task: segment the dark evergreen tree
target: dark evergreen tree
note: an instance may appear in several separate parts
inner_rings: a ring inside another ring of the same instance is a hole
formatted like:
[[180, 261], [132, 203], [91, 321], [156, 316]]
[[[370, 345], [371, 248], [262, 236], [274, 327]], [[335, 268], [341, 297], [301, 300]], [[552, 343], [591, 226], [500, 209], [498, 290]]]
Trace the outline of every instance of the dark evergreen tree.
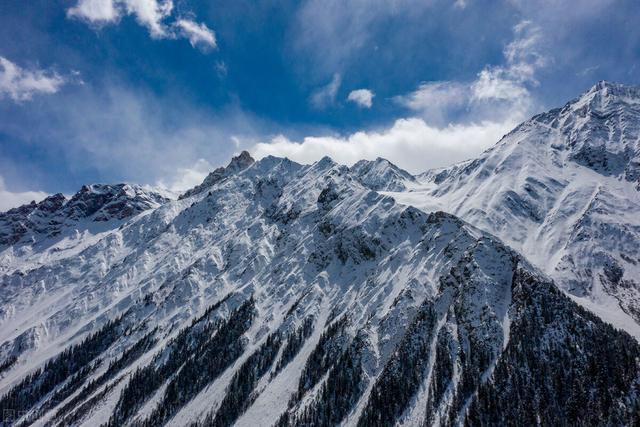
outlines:
[[248, 358], [234, 375], [226, 391], [226, 394], [218, 410], [215, 414], [209, 414], [206, 419], [204, 425], [208, 427], [227, 427], [232, 425], [235, 421], [253, 402], [256, 396], [252, 393], [259, 380], [266, 374], [272, 365], [281, 345], [281, 336], [279, 331], [270, 335], [264, 344]]
[[301, 397], [309, 390], [313, 388], [326, 373], [338, 360], [348, 339], [344, 334], [344, 330], [347, 324], [347, 317], [343, 316], [330, 325], [321, 336], [318, 343], [308, 358], [301, 374], [297, 390], [292, 397], [289, 406], [291, 407], [295, 406]]
[[307, 317], [299, 328], [288, 334], [286, 343], [276, 367], [272, 375], [274, 377], [283, 369], [288, 365], [299, 352], [308, 338], [313, 333], [315, 320], [313, 317]]
[[368, 401], [358, 422], [358, 427], [377, 426], [382, 427], [392, 425], [407, 407], [411, 399], [418, 390], [424, 378], [428, 363], [431, 343], [437, 320], [437, 316], [431, 302], [424, 301], [402, 339], [386, 364], [373, 387]]
[[[136, 360], [143, 354], [155, 345], [157, 341], [155, 337], [156, 329], [144, 336], [128, 349], [124, 351], [120, 357], [110, 363], [108, 369], [96, 379], [91, 381], [73, 398], [57, 411], [53, 419], [56, 420], [75, 410], [82, 402], [96, 390], [101, 387]], [[57, 399], [61, 401], [64, 399]]]
[[15, 364], [17, 360], [17, 356], [13, 355], [8, 357], [1, 363], [0, 364], [0, 375], [4, 372], [9, 370]]
[[[229, 367], [243, 353], [245, 345], [242, 339], [243, 334], [248, 330], [255, 315], [255, 303], [252, 297], [237, 309], [232, 312], [228, 320], [222, 323], [210, 339], [202, 343], [195, 352], [187, 355], [182, 366], [173, 377], [168, 384], [161, 401], [157, 407], [142, 424], [146, 426], [155, 426], [164, 424], [181, 408], [194, 397], [207, 385], [213, 381]], [[119, 403], [119, 407], [125, 407], [126, 402]], [[155, 388], [159, 387], [154, 383]]]
[[81, 420], [101, 401], [125, 378], [121, 377], [107, 385], [99, 392], [94, 395], [83, 403], [78, 406], [63, 417], [52, 420], [47, 424], [47, 427], [55, 423], [56, 427], [60, 427], [75, 426], [79, 425]]
[[569, 300], [551, 283], [544, 282], [519, 269], [514, 279], [513, 304], [518, 307], [517, 316], [512, 322], [509, 342], [498, 362], [490, 380], [481, 385], [468, 411], [467, 425], [494, 425], [498, 424], [519, 425], [640, 425], [640, 346], [633, 338], [603, 322], [593, 314]]
[[152, 363], [142, 368], [138, 368], [132, 375], [127, 385], [123, 390], [108, 424], [112, 426], [118, 426], [123, 424], [171, 377], [195, 354], [200, 354], [210, 345], [219, 329], [237, 315], [239, 311], [245, 310], [248, 304], [253, 308], [253, 302], [252, 298], [231, 314], [229, 321], [225, 322], [215, 319], [211, 320], [211, 314], [221, 306], [229, 297], [228, 294], [225, 298], [208, 308], [203, 315], [193, 321], [191, 325], [181, 331], [166, 347], [163, 351], [155, 357]]
[[454, 368], [454, 358], [457, 353], [452, 347], [453, 339], [452, 335], [445, 325], [439, 332], [436, 347], [436, 356], [432, 370], [431, 379], [427, 399], [427, 403], [425, 425], [428, 426], [434, 424], [434, 414], [439, 408], [445, 393], [451, 384]]
[[[59, 355], [47, 361], [43, 367], [26, 376], [22, 381], [8, 391], [0, 400], [0, 415], [6, 411], [25, 412], [31, 409], [45, 396], [51, 392], [59, 385], [66, 381], [84, 368], [107, 349], [121, 335], [123, 327], [122, 317], [115, 320], [109, 321], [97, 332], [84, 339], [81, 343], [69, 347]], [[80, 381], [73, 383], [75, 387], [80, 385]]]
[[348, 348], [340, 356], [329, 372], [325, 381], [315, 399], [298, 416], [284, 415], [278, 420], [279, 424], [297, 427], [309, 426], [318, 427], [324, 427], [337, 426], [351, 411], [364, 391], [363, 374], [361, 363], [361, 357], [363, 342], [360, 337], [356, 337]]

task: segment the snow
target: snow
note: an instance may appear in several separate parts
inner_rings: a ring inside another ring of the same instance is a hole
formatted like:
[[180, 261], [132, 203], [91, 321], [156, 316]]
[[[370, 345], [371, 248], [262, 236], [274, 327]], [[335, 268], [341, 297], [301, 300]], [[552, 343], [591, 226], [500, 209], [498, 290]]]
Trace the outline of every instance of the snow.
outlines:
[[[208, 177], [200, 187], [179, 197], [137, 186], [88, 186], [70, 200], [94, 201], [109, 198], [88, 216], [77, 215], [79, 205], [65, 198], [59, 209], [47, 214], [45, 205], [0, 216], [0, 234], [18, 239], [16, 243], [0, 245], [0, 360], [13, 353], [19, 356], [17, 364], [0, 378], [0, 394], [69, 345], [77, 343], [110, 319], [128, 312], [138, 334], [158, 326], [160, 339], [156, 346], [119, 375], [123, 379], [82, 423], [88, 426], [106, 422], [131, 371], [148, 363], [181, 328], [228, 293], [233, 295], [218, 315], [224, 317], [245, 298], [253, 294], [259, 314], [245, 336], [247, 348], [239, 359], [176, 414], [170, 425], [184, 425], [202, 418], [221, 403], [232, 375], [272, 331], [290, 332], [308, 316], [315, 317], [315, 330], [294, 359], [273, 379], [268, 372], [256, 386], [257, 399], [237, 421], [238, 426], [272, 425], [285, 410], [305, 364], [332, 314], [347, 314], [349, 337], [361, 332], [365, 345], [362, 355], [366, 389], [343, 424], [355, 425], [377, 378], [424, 300], [438, 303], [439, 322], [432, 339], [427, 374], [399, 424], [416, 426], [424, 420], [438, 331], [446, 327], [454, 336], [475, 333], [493, 350], [494, 361], [482, 376], [487, 381], [511, 334], [511, 282], [516, 255], [502, 241], [523, 255], [524, 268], [550, 276], [572, 299], [614, 325], [640, 338], [639, 320], [630, 315], [640, 302], [640, 197], [632, 159], [623, 164], [616, 163], [620, 152], [639, 153], [640, 95], [622, 88], [604, 83], [572, 103], [524, 123], [478, 159], [413, 176], [383, 159], [360, 162], [349, 169], [326, 158], [308, 166], [269, 156], [257, 162], [244, 154]], [[460, 360], [456, 355], [452, 383], [435, 419], [442, 420], [460, 380]], [[610, 162], [587, 164], [591, 140]], [[162, 387], [136, 415], [141, 420], [161, 401]], [[129, 216], [106, 215], [114, 205], [135, 208]], [[623, 269], [621, 283], [607, 278], [613, 263]], [[133, 338], [124, 336], [105, 356], [116, 355]], [[13, 223], [30, 220], [26, 233], [13, 234]], [[299, 299], [300, 307], [289, 317], [284, 314]], [[320, 384], [300, 405], [310, 404]], [[469, 276], [453, 286], [454, 274]], [[457, 317], [453, 304], [465, 307]], [[43, 227], [53, 217], [57, 225]]]
[[[450, 212], [495, 235], [520, 252], [537, 267], [554, 279], [563, 290], [606, 320], [637, 337], [640, 333], [639, 318], [633, 319], [628, 313], [640, 303], [640, 196], [638, 181], [628, 179], [638, 161], [630, 159], [627, 167], [586, 165], [576, 156], [585, 152], [601, 153], [597, 147], [605, 147], [603, 156], [613, 158], [609, 153], [640, 153], [640, 91], [602, 82], [586, 94], [563, 108], [536, 117], [520, 126], [475, 161], [423, 174], [418, 177], [419, 184], [410, 191], [384, 192], [400, 203], [413, 206], [428, 212], [440, 210]], [[598, 275], [610, 258], [624, 269], [624, 279], [630, 281], [631, 287], [604, 287]], [[442, 181], [435, 183], [436, 176], [445, 176]], [[601, 128], [609, 128], [604, 135]]]

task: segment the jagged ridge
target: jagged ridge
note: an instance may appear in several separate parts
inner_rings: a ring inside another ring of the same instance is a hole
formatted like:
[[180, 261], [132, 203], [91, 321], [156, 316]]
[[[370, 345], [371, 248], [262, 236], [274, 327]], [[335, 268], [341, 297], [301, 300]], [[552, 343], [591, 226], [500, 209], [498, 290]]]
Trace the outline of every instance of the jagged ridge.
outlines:
[[[74, 355], [69, 379], [52, 374], [46, 390], [23, 400], [21, 422], [85, 425], [206, 424], [250, 426], [261, 425], [444, 425], [508, 423], [526, 425], [533, 419], [553, 425], [576, 422], [576, 406], [582, 419], [629, 425], [639, 421], [640, 348], [635, 340], [573, 302], [526, 259], [493, 236], [444, 211], [428, 212], [397, 203], [394, 198], [372, 190], [358, 173], [327, 158], [308, 166], [269, 156], [210, 184], [206, 190], [147, 210], [97, 234], [80, 237], [81, 245], [59, 248], [56, 255], [21, 253], [11, 246], [3, 250], [3, 276], [0, 365], [6, 367], [0, 383], [0, 396], [24, 395], [31, 383], [26, 375], [46, 366], [68, 365], [59, 355], [66, 348], [84, 348], [93, 331], [122, 328], [78, 359]], [[518, 211], [529, 201], [512, 188], [492, 194], [509, 196], [501, 213]], [[462, 178], [454, 172], [442, 179], [439, 191], [456, 187]], [[485, 159], [463, 166], [481, 178]], [[606, 274], [607, 280], [621, 284], [625, 276], [613, 267]], [[591, 205], [610, 202], [611, 197], [599, 195]], [[583, 215], [582, 228], [594, 220]], [[13, 408], [6, 398], [1, 409]], [[497, 165], [508, 170], [511, 161]], [[551, 189], [550, 181], [537, 180]], [[592, 215], [603, 213], [602, 205]]]

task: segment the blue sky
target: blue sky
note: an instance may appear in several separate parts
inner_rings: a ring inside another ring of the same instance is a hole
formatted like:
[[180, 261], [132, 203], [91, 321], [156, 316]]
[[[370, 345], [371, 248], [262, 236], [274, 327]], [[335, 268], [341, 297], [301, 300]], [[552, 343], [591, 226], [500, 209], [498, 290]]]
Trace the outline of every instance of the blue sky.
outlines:
[[4, 0], [0, 6], [0, 209], [54, 192], [74, 193], [83, 183], [128, 181], [180, 190], [196, 184], [211, 169], [226, 162], [232, 154], [246, 148], [256, 156], [285, 155], [302, 162], [312, 162], [327, 154], [348, 165], [361, 158], [385, 157], [414, 172], [450, 164], [477, 155], [522, 120], [535, 113], [563, 104], [601, 79], [640, 85], [640, 3], [636, 0], [489, 0], [352, 0], [262, 1], [132, 0]]

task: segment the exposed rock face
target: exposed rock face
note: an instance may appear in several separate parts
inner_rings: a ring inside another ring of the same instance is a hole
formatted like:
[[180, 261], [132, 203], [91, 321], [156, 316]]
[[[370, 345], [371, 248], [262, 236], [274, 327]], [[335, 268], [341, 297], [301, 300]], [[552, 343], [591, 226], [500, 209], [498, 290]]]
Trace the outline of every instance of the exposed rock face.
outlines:
[[0, 214], [0, 245], [15, 245], [25, 238], [32, 243], [48, 237], [53, 237], [61, 233], [63, 229], [77, 226], [77, 222], [85, 220], [97, 222], [105, 222], [129, 218], [143, 211], [159, 206], [169, 200], [159, 194], [144, 189], [136, 185], [124, 184], [110, 185], [95, 184], [84, 186], [68, 200], [64, 195], [59, 193], [48, 197], [39, 203], [34, 202], [8, 211]]
[[[635, 236], [630, 216], [638, 207], [620, 196], [636, 189], [623, 172], [616, 177], [577, 163], [563, 133], [534, 117], [477, 160], [414, 178], [382, 160], [347, 168], [326, 158], [307, 166], [271, 156], [255, 162], [246, 153], [181, 200], [161, 201], [130, 188], [88, 186], [69, 200], [57, 196], [3, 214], [31, 221], [17, 244], [0, 247], [0, 411], [14, 411], [20, 422], [44, 425], [368, 426], [550, 425], [632, 425], [640, 423], [640, 344], [631, 335], [616, 329], [573, 300], [579, 290], [598, 296], [596, 288], [571, 287], [571, 280], [590, 278], [612, 296], [633, 295], [632, 271]], [[548, 238], [547, 252], [557, 283], [526, 259], [527, 238]], [[34, 229], [62, 217], [64, 237], [46, 247], [25, 237], [46, 235]], [[422, 198], [451, 212], [397, 203], [403, 196], [413, 203]], [[563, 256], [574, 256], [575, 269], [562, 270]], [[492, 234], [466, 222], [453, 212], [491, 229]], [[371, 187], [388, 190], [401, 182], [402, 192], [374, 191]], [[89, 231], [80, 228], [87, 222], [101, 228]], [[560, 144], [564, 154], [559, 157], [551, 146]], [[628, 245], [623, 258], [615, 245]], [[518, 251], [504, 244], [507, 235]], [[597, 191], [586, 191], [597, 181]]]
[[247, 151], [242, 151], [238, 156], [234, 157], [226, 167], [220, 167], [216, 169], [207, 176], [201, 184], [187, 191], [179, 197], [180, 200], [194, 195], [206, 190], [222, 180], [243, 170], [252, 165], [255, 161]]
[[638, 180], [640, 152], [640, 89], [601, 81], [583, 95], [562, 107], [536, 116], [520, 125], [477, 159], [419, 176], [420, 185], [415, 186], [412, 192], [397, 192], [392, 194], [397, 200], [426, 210], [439, 209], [446, 210], [497, 236], [521, 252], [539, 268], [552, 277], [557, 284], [616, 325], [640, 336], [640, 189]]
[[378, 158], [374, 161], [362, 160], [353, 165], [349, 170], [356, 175], [362, 184], [371, 189], [377, 191], [402, 191], [407, 190], [410, 185], [416, 181], [413, 175], [382, 158]]

